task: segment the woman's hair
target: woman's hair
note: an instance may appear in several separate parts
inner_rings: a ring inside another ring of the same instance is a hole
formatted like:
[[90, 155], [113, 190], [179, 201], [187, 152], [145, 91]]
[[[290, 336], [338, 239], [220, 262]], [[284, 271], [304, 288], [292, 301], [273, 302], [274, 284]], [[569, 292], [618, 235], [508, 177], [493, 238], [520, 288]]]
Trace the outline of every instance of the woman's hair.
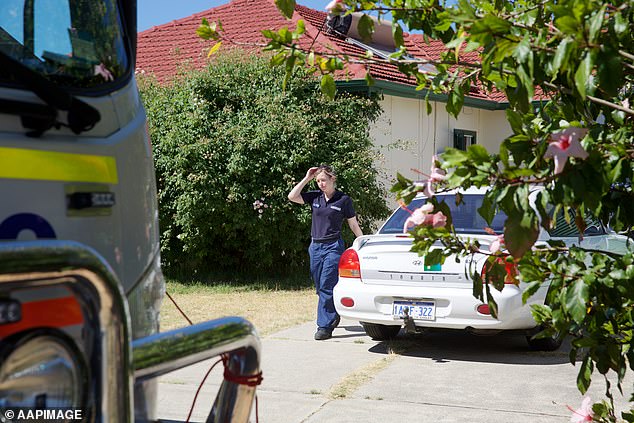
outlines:
[[331, 178], [336, 178], [336, 173], [333, 167], [329, 165], [321, 164], [323, 165], [319, 165], [317, 171], [315, 172], [315, 176], [323, 172]]

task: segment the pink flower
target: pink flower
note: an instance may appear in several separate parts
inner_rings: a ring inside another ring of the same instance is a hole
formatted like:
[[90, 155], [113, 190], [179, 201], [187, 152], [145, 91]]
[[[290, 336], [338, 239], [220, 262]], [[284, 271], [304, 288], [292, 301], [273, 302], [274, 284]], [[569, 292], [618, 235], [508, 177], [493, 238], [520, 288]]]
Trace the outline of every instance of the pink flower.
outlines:
[[404, 233], [408, 232], [409, 228], [413, 226], [417, 226], [421, 224], [431, 226], [435, 228], [446, 226], [447, 217], [441, 212], [430, 214], [435, 207], [431, 204], [428, 203], [411, 212], [411, 216], [405, 221], [403, 231]]
[[587, 159], [588, 154], [581, 145], [580, 141], [585, 135], [589, 131], [585, 128], [570, 127], [552, 134], [550, 143], [544, 156], [545, 158], [554, 157], [555, 169], [554, 173], [558, 174], [562, 172], [569, 156], [582, 159]]
[[424, 195], [428, 198], [434, 197], [435, 193], [434, 188], [432, 184], [431, 180], [423, 180], [425, 181], [414, 182], [414, 186], [418, 187], [422, 187], [422, 191]]
[[502, 235], [497, 235], [496, 239], [491, 243], [489, 247], [489, 251], [492, 253], [496, 253], [504, 242], [504, 236]]
[[346, 11], [347, 7], [343, 2], [343, 0], [332, 0], [325, 8], [329, 13], [333, 14], [337, 14], [342, 13]]
[[[423, 223], [426, 217], [433, 209], [433, 205], [428, 203], [427, 203], [410, 213], [410, 217], [405, 221], [403, 231], [405, 234], [411, 226], [417, 226]], [[405, 210], [410, 211], [406, 207]]]
[[580, 408], [576, 410], [572, 409], [569, 405], [567, 408], [574, 413], [571, 417], [570, 422], [575, 423], [588, 422], [592, 422], [593, 420], [592, 402], [590, 397], [585, 397], [583, 400]]
[[94, 69], [94, 74], [95, 76], [99, 75], [103, 77], [105, 81], [110, 81], [114, 80], [114, 78], [111, 72], [107, 69], [103, 63], [99, 63], [101, 64], [95, 66]]
[[436, 162], [439, 160], [435, 154], [432, 158], [431, 172], [430, 176], [424, 173], [417, 170], [415, 171], [423, 175], [428, 177], [428, 179], [420, 181], [414, 183], [414, 186], [421, 188], [423, 193], [427, 198], [432, 198], [435, 194], [435, 189], [434, 184], [446, 180], [446, 172], [442, 169], [436, 166]]
[[437, 212], [437, 213], [426, 215], [423, 224], [432, 226], [434, 228], [444, 227], [445, 226], [447, 221], [447, 217], [441, 212]]
[[432, 182], [440, 182], [445, 180], [446, 178], [446, 173], [443, 169], [436, 167], [436, 163], [438, 160], [437, 154], [432, 157], [431, 173], [430, 178], [431, 183]]

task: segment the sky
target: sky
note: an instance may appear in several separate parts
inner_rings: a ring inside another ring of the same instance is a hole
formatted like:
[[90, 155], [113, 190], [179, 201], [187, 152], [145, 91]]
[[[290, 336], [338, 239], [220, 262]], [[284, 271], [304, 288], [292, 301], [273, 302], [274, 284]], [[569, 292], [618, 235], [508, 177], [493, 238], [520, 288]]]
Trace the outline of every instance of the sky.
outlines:
[[[137, 17], [138, 32], [143, 31], [157, 25], [167, 23], [171, 21], [189, 16], [195, 13], [203, 11], [229, 2], [231, 0], [138, 0], [137, 7], [138, 19]], [[330, 0], [295, 0], [300, 4], [319, 10], [323, 10]]]

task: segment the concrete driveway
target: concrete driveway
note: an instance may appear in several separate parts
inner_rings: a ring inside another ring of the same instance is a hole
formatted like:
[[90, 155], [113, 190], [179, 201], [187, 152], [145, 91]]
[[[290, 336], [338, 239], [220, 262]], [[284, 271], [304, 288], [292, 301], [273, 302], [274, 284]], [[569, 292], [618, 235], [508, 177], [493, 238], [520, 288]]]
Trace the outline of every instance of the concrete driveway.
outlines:
[[[398, 339], [389, 343], [372, 341], [356, 322], [344, 320], [328, 341], [313, 341], [314, 323], [308, 323], [276, 333], [263, 339], [263, 382], [257, 390], [259, 421], [263, 423], [372, 422], [402, 421], [431, 422], [467, 422], [532, 423], [569, 422], [571, 414], [566, 405], [578, 408], [582, 398], [576, 387], [577, 368], [569, 363], [569, 347], [567, 343], [557, 352], [529, 352], [523, 336], [507, 334], [483, 337], [453, 331], [431, 332], [413, 336], [400, 335]], [[168, 422], [185, 420], [198, 385], [213, 362], [209, 361], [161, 377], [159, 385], [159, 417]], [[222, 378], [222, 368], [219, 364], [214, 370], [201, 391], [191, 421], [204, 422]], [[628, 407], [634, 379], [630, 372], [624, 384], [625, 397], [617, 397], [617, 409]], [[605, 387], [602, 377], [596, 374], [588, 394], [595, 400], [601, 400]]]

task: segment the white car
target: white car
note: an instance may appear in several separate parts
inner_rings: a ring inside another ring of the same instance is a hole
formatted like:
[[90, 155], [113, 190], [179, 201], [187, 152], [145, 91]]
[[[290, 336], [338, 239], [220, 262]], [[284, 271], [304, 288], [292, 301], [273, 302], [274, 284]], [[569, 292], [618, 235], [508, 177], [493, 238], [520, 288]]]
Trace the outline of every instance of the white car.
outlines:
[[[404, 223], [411, 214], [399, 207], [374, 235], [358, 237], [342, 256], [339, 265], [339, 280], [334, 290], [335, 306], [341, 317], [359, 321], [368, 335], [377, 341], [395, 337], [403, 325], [409, 333], [419, 328], [463, 329], [482, 334], [505, 330], [525, 330], [530, 348], [541, 350], [553, 350], [559, 347], [561, 340], [556, 338], [532, 338], [538, 329], [531, 313], [530, 304], [544, 304], [548, 288], [547, 282], [524, 305], [521, 297], [526, 284], [507, 284], [501, 292], [491, 287], [492, 294], [498, 306], [498, 319], [491, 316], [487, 305], [474, 297], [472, 281], [466, 267], [471, 260], [480, 273], [487, 256], [483, 254], [463, 257], [458, 264], [453, 257], [448, 257], [442, 265], [424, 266], [424, 258], [410, 251], [413, 239], [403, 232]], [[485, 193], [484, 189], [469, 189], [463, 193], [463, 203], [457, 208], [454, 194], [437, 195], [438, 202], [444, 200], [451, 210], [453, 222], [457, 234], [479, 240], [485, 252], [496, 237], [484, 231], [487, 226], [502, 235], [505, 218], [503, 214], [496, 215], [489, 226], [477, 212]], [[598, 224], [589, 225], [581, 242], [575, 228], [567, 225], [563, 219], [559, 219], [556, 229], [550, 233], [542, 230], [538, 242], [556, 238], [583, 247], [623, 253], [627, 247], [625, 237], [610, 233]], [[412, 211], [425, 203], [426, 199], [419, 195], [408, 207]]]

